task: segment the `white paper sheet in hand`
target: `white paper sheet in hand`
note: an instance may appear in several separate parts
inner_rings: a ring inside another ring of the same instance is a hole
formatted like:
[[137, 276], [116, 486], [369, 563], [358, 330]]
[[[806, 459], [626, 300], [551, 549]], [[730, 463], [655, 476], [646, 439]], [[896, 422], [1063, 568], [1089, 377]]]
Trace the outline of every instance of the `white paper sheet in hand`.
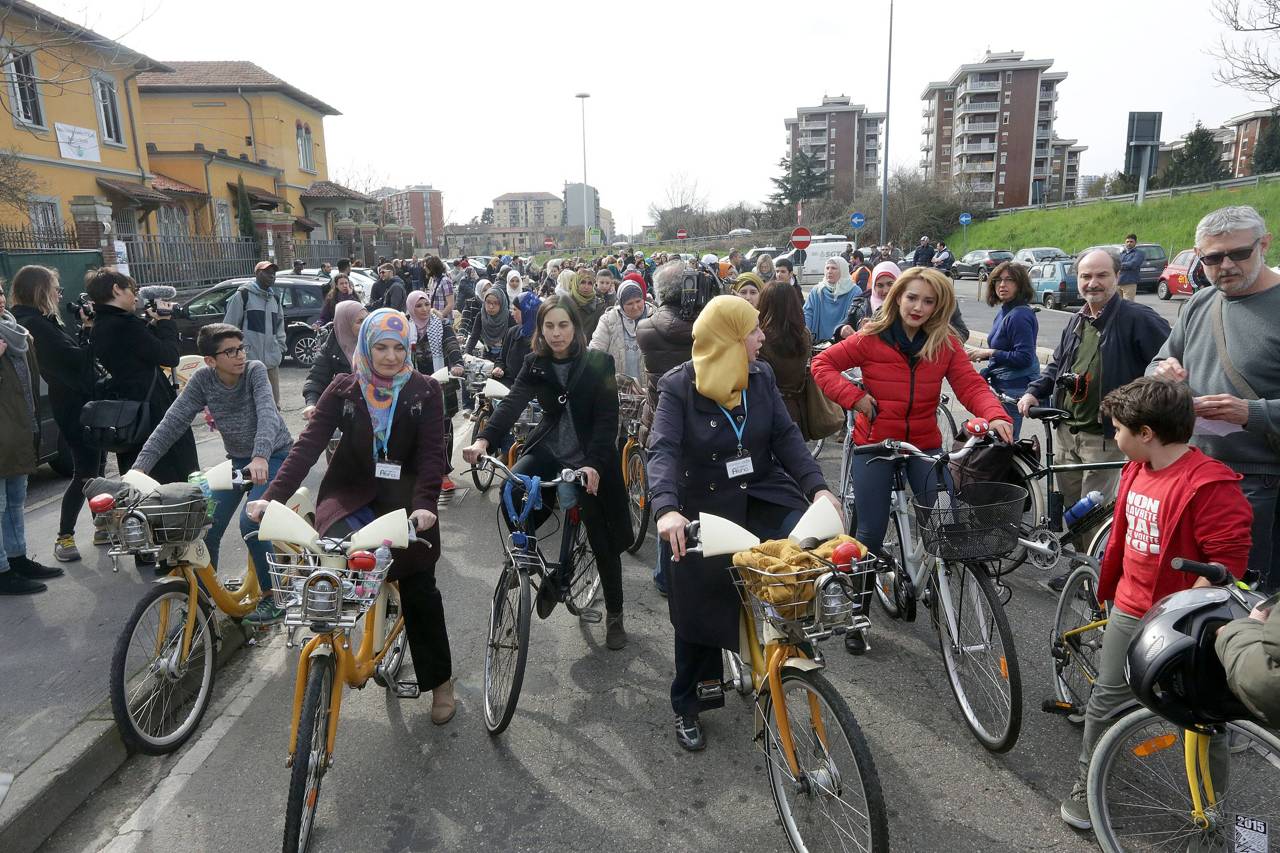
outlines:
[[1197, 417], [1195, 423], [1193, 431], [1194, 435], [1205, 435], [1224, 436], [1243, 431], [1242, 427], [1236, 424], [1220, 420], [1215, 420]]

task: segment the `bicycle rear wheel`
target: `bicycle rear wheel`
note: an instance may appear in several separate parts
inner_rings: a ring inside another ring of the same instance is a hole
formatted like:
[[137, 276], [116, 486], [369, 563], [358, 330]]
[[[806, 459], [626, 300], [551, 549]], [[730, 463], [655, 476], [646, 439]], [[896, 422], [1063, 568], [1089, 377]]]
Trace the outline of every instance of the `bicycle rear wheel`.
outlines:
[[491, 735], [499, 734], [507, 727], [514, 713], [522, 684], [528, 649], [531, 601], [530, 581], [527, 574], [508, 563], [500, 574], [492, 603], [485, 657], [484, 682], [484, 714], [486, 727]]
[[[472, 466], [471, 475], [474, 485], [480, 491], [485, 493], [492, 484], [494, 473], [491, 468], [480, 469]], [[474, 444], [487, 424], [486, 418], [480, 418], [473, 423], [469, 444]]]
[[328, 764], [327, 738], [334, 673], [334, 661], [331, 654], [322, 654], [311, 657], [298, 728], [287, 804], [283, 853], [306, 853], [310, 846], [321, 783]]
[[566, 608], [571, 614], [576, 615], [589, 608], [595, 600], [600, 588], [600, 579], [595, 555], [589, 544], [585, 525], [580, 520], [572, 523], [571, 542], [568, 550], [569, 564], [574, 568], [565, 599]]
[[[764, 722], [763, 746], [771, 792], [787, 838], [793, 851], [823, 850], [884, 851], [888, 849], [887, 819], [880, 783], [868, 745], [846, 701], [820, 673], [785, 667], [781, 675], [783, 696], [777, 697], [767, 692], [762, 695], [760, 711]], [[778, 717], [785, 712], [790, 725], [795, 754], [800, 771], [799, 778], [793, 775], [784, 753], [778, 729]]]
[[1225, 737], [1210, 747], [1210, 775], [1217, 799], [1216, 806], [1204, 805], [1210, 826], [1198, 828], [1192, 818], [1192, 803], [1184, 759], [1184, 730], [1144, 708], [1123, 717], [1098, 741], [1088, 773], [1088, 798], [1091, 821], [1099, 844], [1106, 853], [1125, 851], [1241, 851], [1274, 849], [1274, 839], [1267, 845], [1266, 832], [1280, 825], [1280, 737], [1250, 722], [1238, 721], [1227, 724]]
[[637, 445], [627, 456], [624, 462], [627, 469], [627, 481], [629, 505], [632, 524], [633, 539], [632, 544], [628, 549], [628, 553], [635, 554], [643, 544], [650, 521], [650, 512], [648, 496], [648, 486], [645, 451]]
[[1081, 564], [1071, 573], [1059, 596], [1051, 640], [1051, 657], [1053, 665], [1053, 684], [1056, 700], [1067, 703], [1083, 714], [1097, 676], [1097, 659], [1101, 648], [1103, 632], [1101, 627], [1082, 632], [1077, 630], [1103, 617], [1096, 599], [1097, 576], [1091, 566]]
[[983, 569], [962, 563], [942, 562], [931, 579], [933, 590], [933, 619], [948, 680], [966, 723], [980, 743], [991, 752], [1002, 753], [1012, 748], [1019, 734], [1022, 715], [1021, 679], [1011, 629], [992, 582]]
[[109, 694], [115, 721], [125, 743], [135, 750], [150, 755], [168, 754], [179, 748], [196, 729], [211, 700], [215, 657], [211, 610], [199, 599], [190, 646], [185, 660], [181, 659], [184, 630], [193, 601], [185, 584], [166, 583], [152, 587], [137, 604], [115, 646], [111, 665]]

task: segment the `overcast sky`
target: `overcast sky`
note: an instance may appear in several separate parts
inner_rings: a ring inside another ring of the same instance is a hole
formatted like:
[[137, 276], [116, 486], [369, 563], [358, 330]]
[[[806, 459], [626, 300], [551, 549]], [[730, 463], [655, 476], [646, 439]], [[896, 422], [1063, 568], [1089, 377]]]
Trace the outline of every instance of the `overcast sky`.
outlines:
[[[577, 91], [592, 94], [586, 104], [588, 177], [624, 234], [645, 224], [650, 202], [662, 201], [675, 175], [686, 174], [712, 206], [765, 200], [784, 149], [783, 119], [829, 95], [846, 94], [876, 112], [884, 109], [889, 0], [790, 3], [718, 2], [456, 2], [224, 0], [213, 6], [185, 0], [35, 0], [158, 60], [248, 59], [343, 112], [325, 122], [330, 175], [373, 172], [394, 185], [428, 183], [444, 191], [446, 220], [466, 222], [506, 191], [562, 191], [564, 182], [582, 179], [582, 141]], [[1222, 31], [1203, 0], [1098, 0], [941, 3], [899, 0], [895, 8], [890, 166], [919, 166], [921, 91], [928, 81], [948, 78], [960, 64], [978, 61], [985, 50], [1022, 50], [1028, 58], [1053, 58], [1053, 70], [1069, 72], [1060, 89], [1057, 134], [1089, 146], [1082, 159], [1082, 175], [1120, 169], [1128, 110], [1161, 110], [1166, 141], [1190, 130], [1197, 118], [1210, 125], [1263, 106], [1211, 79], [1217, 61], [1207, 53]]]

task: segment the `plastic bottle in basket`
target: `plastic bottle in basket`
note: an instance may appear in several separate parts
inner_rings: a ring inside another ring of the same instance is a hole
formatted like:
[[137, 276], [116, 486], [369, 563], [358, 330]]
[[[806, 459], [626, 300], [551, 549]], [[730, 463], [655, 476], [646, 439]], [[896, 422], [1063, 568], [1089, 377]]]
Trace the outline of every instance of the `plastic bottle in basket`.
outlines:
[[199, 487], [205, 499], [207, 512], [209, 516], [213, 516], [216, 508], [216, 499], [213, 497], [211, 488], [204, 473], [200, 472], [189, 474], [188, 482]]
[[375, 566], [368, 574], [369, 580], [375, 583], [381, 583], [388, 573], [393, 559], [390, 540], [384, 540], [382, 544], [375, 550]]
[[1094, 490], [1083, 497], [1064, 514], [1064, 524], [1069, 528], [1094, 509], [1104, 503], [1105, 497], [1101, 492]]

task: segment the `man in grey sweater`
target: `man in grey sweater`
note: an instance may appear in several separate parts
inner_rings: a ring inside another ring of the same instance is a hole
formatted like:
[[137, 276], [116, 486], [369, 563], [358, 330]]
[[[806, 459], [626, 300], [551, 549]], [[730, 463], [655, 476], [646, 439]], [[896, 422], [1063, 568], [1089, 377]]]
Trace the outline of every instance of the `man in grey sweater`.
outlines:
[[[1222, 208], [1205, 216], [1197, 225], [1195, 243], [1206, 273], [1215, 287], [1201, 289], [1182, 310], [1168, 340], [1150, 364], [1146, 373], [1189, 383], [1195, 398], [1197, 422], [1192, 444], [1244, 476], [1240, 484], [1254, 511], [1249, 572], [1259, 578], [1260, 588], [1270, 593], [1280, 587], [1280, 513], [1280, 322], [1280, 275], [1266, 265], [1265, 257], [1273, 239], [1257, 210], [1246, 205]], [[1218, 345], [1220, 320], [1227, 359], [1223, 358]]]
[[275, 403], [279, 406], [279, 385], [278, 372], [287, 348], [287, 330], [281, 302], [278, 294], [272, 291], [277, 270], [273, 261], [261, 261], [255, 267], [255, 281], [241, 286], [228, 300], [223, 322], [238, 327], [243, 333], [248, 359], [261, 362], [266, 368]]
[[[189, 427], [194, 417], [206, 407], [222, 437], [226, 453], [238, 469], [248, 468], [253, 485], [247, 496], [251, 502], [261, 496], [287, 456], [292, 444], [291, 436], [275, 404], [265, 368], [260, 362], [247, 360], [243, 332], [228, 324], [210, 324], [201, 329], [196, 343], [206, 365], [195, 372], [140, 451], [133, 468], [145, 474]], [[212, 564], [217, 567], [221, 540], [233, 514], [241, 505], [241, 496], [235, 492], [217, 491], [213, 523], [206, 540]], [[247, 545], [264, 594], [272, 588], [266, 558], [267, 544], [254, 538]], [[264, 623], [282, 619], [282, 612], [275, 608], [270, 595], [266, 595], [246, 621]], [[259, 526], [241, 511], [240, 530], [244, 536]]]

